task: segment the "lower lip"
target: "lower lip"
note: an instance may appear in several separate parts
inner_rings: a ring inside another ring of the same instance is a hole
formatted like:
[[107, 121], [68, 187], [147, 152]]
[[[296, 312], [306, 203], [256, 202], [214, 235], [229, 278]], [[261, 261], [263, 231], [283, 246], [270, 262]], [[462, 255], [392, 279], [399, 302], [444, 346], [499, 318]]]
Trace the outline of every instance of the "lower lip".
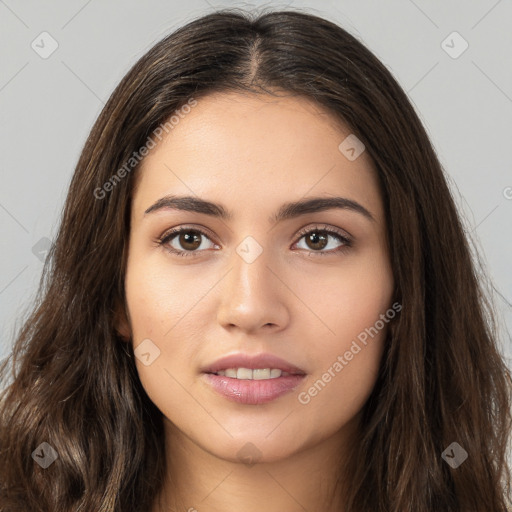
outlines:
[[247, 379], [237, 379], [208, 373], [204, 373], [205, 377], [207, 381], [215, 390], [226, 398], [231, 401], [248, 405], [258, 405], [270, 402], [291, 391], [304, 379], [305, 375], [294, 375], [284, 376], [272, 379], [253, 380]]

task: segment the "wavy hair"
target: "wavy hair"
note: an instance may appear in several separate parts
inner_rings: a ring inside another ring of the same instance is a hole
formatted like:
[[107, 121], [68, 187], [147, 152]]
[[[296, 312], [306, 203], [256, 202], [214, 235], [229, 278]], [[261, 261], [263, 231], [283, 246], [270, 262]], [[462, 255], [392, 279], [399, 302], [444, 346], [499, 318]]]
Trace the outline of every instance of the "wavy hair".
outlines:
[[[12, 363], [12, 380], [0, 394], [0, 511], [89, 512], [128, 512], [135, 502], [141, 512], [149, 511], [162, 486], [165, 469], [163, 415], [151, 401], [138, 379], [132, 345], [122, 342], [115, 328], [115, 308], [124, 306], [124, 280], [133, 184], [139, 165], [117, 172], [145, 143], [150, 135], [188, 102], [214, 92], [240, 91], [278, 95], [280, 91], [314, 100], [356, 133], [375, 163], [382, 191], [397, 301], [404, 306], [388, 337], [377, 382], [363, 409], [357, 443], [350, 458], [340, 463], [340, 472], [349, 483], [339, 507], [348, 512], [504, 512], [510, 503], [510, 468], [506, 459], [511, 429], [511, 377], [499, 348], [495, 308], [484, 292], [477, 265], [444, 172], [420, 120], [403, 90], [385, 66], [355, 37], [331, 21], [299, 11], [267, 11], [255, 15], [239, 9], [226, 9], [192, 20], [157, 43], [134, 64], [115, 89], [92, 128], [77, 163], [66, 200], [58, 233], [46, 262], [35, 305], [17, 335], [10, 358], [2, 365], [2, 376]], [[444, 461], [441, 453], [455, 441], [468, 452], [468, 460], [455, 469]], [[46, 441], [59, 456], [46, 470], [36, 463], [35, 454]]]

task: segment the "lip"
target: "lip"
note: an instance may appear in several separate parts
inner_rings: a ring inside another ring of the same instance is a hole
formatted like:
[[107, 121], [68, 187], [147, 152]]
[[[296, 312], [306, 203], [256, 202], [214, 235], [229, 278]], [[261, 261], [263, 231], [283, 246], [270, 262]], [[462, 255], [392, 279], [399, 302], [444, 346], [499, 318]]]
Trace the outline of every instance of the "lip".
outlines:
[[284, 376], [272, 379], [252, 380], [240, 380], [224, 376], [216, 375], [212, 373], [205, 373], [203, 376], [207, 383], [211, 387], [222, 396], [230, 401], [246, 405], [261, 405], [272, 401], [283, 395], [287, 394], [297, 387], [305, 378], [305, 374]]
[[237, 368], [260, 369], [264, 368], [279, 369], [290, 374], [303, 376], [307, 373], [300, 368], [272, 354], [264, 353], [253, 355], [238, 353], [226, 356], [217, 360], [213, 363], [201, 369], [203, 373], [211, 374], [223, 370], [231, 368]]

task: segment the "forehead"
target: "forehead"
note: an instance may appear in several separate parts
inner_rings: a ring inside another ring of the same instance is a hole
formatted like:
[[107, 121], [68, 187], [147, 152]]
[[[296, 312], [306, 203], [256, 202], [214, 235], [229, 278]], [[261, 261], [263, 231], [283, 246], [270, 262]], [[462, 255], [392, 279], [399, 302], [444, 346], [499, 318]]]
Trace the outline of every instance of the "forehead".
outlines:
[[170, 131], [144, 159], [138, 172], [134, 208], [143, 209], [163, 195], [170, 194], [194, 195], [232, 204], [231, 210], [241, 213], [251, 207], [260, 208], [266, 205], [277, 205], [306, 196], [343, 195], [368, 205], [378, 216], [381, 205], [379, 188], [373, 162], [365, 151], [352, 162], [340, 151], [339, 145], [351, 133], [350, 129], [326, 110], [307, 98], [295, 96], [277, 97], [266, 95], [246, 94], [230, 92], [211, 94], [201, 98], [187, 113], [183, 113]]

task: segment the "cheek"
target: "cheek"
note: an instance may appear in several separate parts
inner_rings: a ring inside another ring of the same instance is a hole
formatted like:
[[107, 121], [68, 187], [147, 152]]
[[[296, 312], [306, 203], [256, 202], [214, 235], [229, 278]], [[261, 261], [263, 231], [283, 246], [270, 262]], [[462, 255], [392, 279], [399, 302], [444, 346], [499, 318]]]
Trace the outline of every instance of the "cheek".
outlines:
[[128, 263], [125, 283], [126, 297], [130, 319], [136, 367], [142, 384], [152, 401], [162, 409], [180, 404], [173, 401], [184, 394], [180, 383], [190, 386], [190, 375], [197, 367], [196, 359], [201, 341], [204, 337], [204, 328], [201, 319], [206, 318], [205, 308], [207, 301], [201, 300], [216, 283], [215, 276], [204, 275], [204, 279], [197, 279], [197, 270], [195, 275], [183, 267], [174, 268], [160, 258], [144, 258], [134, 251]]
[[[337, 303], [340, 307], [330, 318], [330, 326], [334, 333], [321, 338], [321, 343], [316, 343], [313, 355], [315, 372], [309, 376], [302, 393], [298, 395], [298, 402], [304, 406], [304, 418], [313, 423], [309, 428], [314, 428], [317, 416], [323, 418], [323, 428], [335, 432], [340, 426], [345, 425], [359, 413], [373, 390], [381, 363], [391, 316], [386, 317], [386, 312], [390, 310], [389, 302], [382, 301], [379, 296], [373, 297], [366, 296], [366, 301], [358, 301], [353, 297], [345, 302], [339, 298]], [[330, 411], [326, 416], [325, 411]], [[383, 320], [382, 314], [387, 321]]]
[[[304, 298], [304, 302], [310, 311], [311, 323], [317, 333], [316, 337], [326, 341], [321, 344], [329, 351], [346, 350], [346, 346], [366, 329], [372, 327], [391, 306], [394, 283], [391, 269], [387, 260], [382, 253], [368, 253], [341, 260], [336, 266], [324, 267], [319, 266], [315, 272], [303, 273], [300, 279], [294, 278], [294, 289], [299, 297]], [[383, 329], [379, 322], [379, 330]]]
[[160, 255], [148, 257], [145, 253], [140, 256], [134, 252], [132, 261], [128, 262], [125, 284], [126, 290], [126, 295], [134, 341], [139, 343], [141, 339], [148, 338], [171, 341], [176, 330], [181, 328], [181, 322], [196, 314], [195, 306], [215, 283], [214, 276], [205, 275], [203, 279], [197, 279], [197, 271], [171, 264]]
[[[315, 277], [303, 282], [302, 296], [307, 296], [312, 308], [319, 318], [315, 323], [316, 336], [312, 330], [309, 338], [321, 340], [315, 347], [313, 354], [315, 373], [309, 377], [305, 392], [298, 400], [312, 412], [318, 410], [318, 415], [326, 407], [331, 407], [333, 426], [347, 421], [359, 411], [373, 389], [380, 366], [389, 324], [396, 314], [392, 307], [393, 280], [391, 270], [386, 259], [377, 258], [370, 261], [365, 259], [347, 261], [334, 271], [316, 273]], [[339, 403], [335, 413], [330, 405]]]
[[346, 342], [339, 350], [333, 350], [325, 359], [325, 364], [318, 374], [311, 375], [303, 390], [298, 394], [298, 398], [301, 421], [306, 431], [321, 432], [325, 434], [333, 434], [351, 423], [361, 411], [368, 399], [375, 385], [378, 373], [384, 345], [384, 330], [365, 347], [359, 343], [359, 347]]

